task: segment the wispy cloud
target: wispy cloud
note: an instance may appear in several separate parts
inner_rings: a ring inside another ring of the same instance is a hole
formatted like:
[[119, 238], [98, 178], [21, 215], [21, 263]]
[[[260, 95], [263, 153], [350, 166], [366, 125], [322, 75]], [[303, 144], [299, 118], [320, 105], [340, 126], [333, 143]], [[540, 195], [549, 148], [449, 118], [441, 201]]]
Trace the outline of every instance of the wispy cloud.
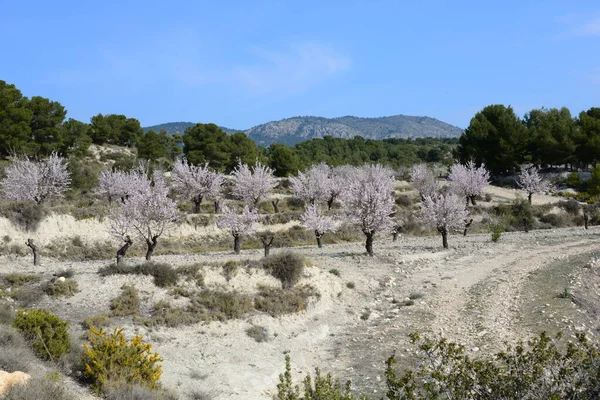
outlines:
[[569, 14], [556, 19], [560, 22], [568, 26], [568, 29], [565, 33], [566, 36], [575, 37], [589, 37], [600, 36], [600, 15]]
[[276, 91], [301, 92], [350, 68], [351, 62], [349, 58], [329, 47], [316, 43], [307, 42], [288, 46], [282, 50], [272, 50], [261, 48], [254, 48], [252, 52], [253, 58], [251, 62], [234, 67], [230, 72], [234, 81], [253, 91], [262, 93]]
[[238, 58], [240, 61], [228, 62], [219, 59], [219, 55], [212, 53], [202, 40], [190, 32], [179, 33], [144, 43], [144, 45], [133, 49], [127, 45], [126, 51], [115, 47], [100, 51], [99, 57], [103, 65], [98, 67], [60, 71], [54, 77], [62, 83], [77, 84], [102, 81], [124, 81], [131, 85], [145, 85], [167, 83], [175, 83], [193, 86], [217, 85], [243, 92], [245, 95], [254, 96], [276, 93], [280, 95], [292, 95], [303, 92], [351, 68], [351, 59], [327, 44], [312, 41], [289, 43], [277, 48], [254, 46], [242, 51]]

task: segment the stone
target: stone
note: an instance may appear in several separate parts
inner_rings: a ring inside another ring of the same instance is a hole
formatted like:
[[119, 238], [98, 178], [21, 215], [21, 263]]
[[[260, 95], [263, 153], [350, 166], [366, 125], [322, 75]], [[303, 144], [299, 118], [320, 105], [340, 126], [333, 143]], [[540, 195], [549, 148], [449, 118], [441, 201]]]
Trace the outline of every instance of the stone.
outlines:
[[10, 385], [21, 384], [26, 384], [31, 377], [29, 374], [20, 371], [16, 371], [11, 373], [4, 371], [0, 371], [0, 395], [1, 397]]

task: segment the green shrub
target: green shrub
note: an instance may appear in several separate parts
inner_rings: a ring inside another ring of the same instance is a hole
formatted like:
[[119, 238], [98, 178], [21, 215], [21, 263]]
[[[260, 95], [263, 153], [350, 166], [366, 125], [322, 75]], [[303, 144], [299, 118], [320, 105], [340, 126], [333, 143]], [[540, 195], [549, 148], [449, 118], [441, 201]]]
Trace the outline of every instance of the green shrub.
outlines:
[[64, 387], [59, 383], [47, 378], [40, 379], [33, 378], [28, 381], [27, 384], [10, 385], [2, 397], [5, 400], [40, 400], [44, 399], [51, 400], [76, 400], [76, 397], [68, 393]]
[[14, 315], [14, 311], [8, 301], [4, 300], [0, 300], [0, 325], [3, 324], [11, 324], [14, 319], [15, 313]]
[[266, 342], [268, 339], [268, 333], [267, 329], [261, 326], [253, 326], [246, 329], [246, 334], [257, 342], [261, 343], [262, 342]]
[[554, 227], [560, 228], [565, 227], [570, 225], [570, 220], [568, 216], [569, 215], [561, 214], [545, 214], [540, 217], [540, 222], [549, 224]]
[[566, 201], [561, 201], [559, 202], [559, 206], [565, 210], [568, 213], [572, 215], [577, 215], [579, 214], [581, 210], [581, 206], [579, 202], [573, 199], [570, 199]]
[[280, 280], [284, 289], [288, 289], [294, 286], [299, 280], [303, 272], [305, 264], [305, 260], [303, 256], [289, 251], [287, 251], [264, 258], [263, 263], [264, 268], [272, 275], [276, 278]]
[[43, 359], [56, 360], [62, 357], [69, 351], [70, 345], [70, 340], [68, 332], [68, 323], [63, 321], [56, 316], [43, 309], [32, 309], [30, 310], [22, 309], [18, 311], [14, 321], [13, 326], [22, 332], [26, 339], [30, 341], [37, 356]]
[[309, 297], [319, 297], [319, 293], [314, 287], [307, 285], [301, 286], [286, 290], [278, 288], [266, 286], [259, 286], [259, 291], [255, 298], [255, 308], [260, 311], [266, 312], [272, 316], [276, 317], [287, 314], [291, 314], [304, 311], [307, 307]]
[[494, 220], [489, 223], [489, 227], [491, 234], [491, 239], [493, 242], [497, 242], [501, 237], [502, 234], [505, 230], [505, 225], [503, 221], [498, 220]]
[[355, 283], [353, 282], [347, 282], [346, 285], [346, 287], [350, 289], [354, 289], [355, 287]]
[[41, 277], [37, 275], [26, 274], [18, 273], [10, 273], [3, 278], [9, 285], [17, 287], [23, 286], [30, 283], [34, 283], [40, 281]]
[[314, 384], [310, 374], [306, 376], [303, 382], [304, 390], [302, 395], [299, 387], [293, 384], [291, 370], [290, 356], [286, 354], [285, 361], [285, 372], [279, 375], [279, 383], [277, 386], [278, 393], [274, 398], [278, 400], [352, 400], [367, 399], [362, 395], [354, 396], [351, 391], [351, 384], [349, 380], [343, 387], [338, 379], [334, 379], [330, 374], [323, 376], [318, 368], [315, 368]]
[[340, 277], [341, 275], [340, 271], [338, 270], [340, 269], [332, 268], [334, 269], [330, 269], [329, 272], [330, 273], [335, 276]]
[[121, 294], [119, 296], [112, 300], [110, 305], [111, 311], [111, 316], [116, 316], [120, 317], [125, 316], [135, 315], [139, 312], [140, 300], [139, 296], [138, 291], [134, 286], [127, 285], [123, 285]]
[[144, 264], [140, 267], [140, 272], [145, 275], [149, 275], [154, 277], [154, 284], [158, 287], [169, 287], [177, 284], [178, 279], [178, 275], [176, 270], [169, 264], [163, 263], [148, 262]]
[[573, 172], [568, 175], [568, 176], [565, 181], [565, 184], [570, 188], [578, 189], [581, 185], [581, 180], [578, 173], [577, 172]]
[[57, 278], [56, 280], [47, 284], [44, 288], [44, 292], [50, 296], [54, 298], [62, 296], [66, 296], [68, 297], [72, 296], [79, 291], [77, 282], [73, 279], [68, 279], [62, 280]]
[[36, 286], [25, 286], [16, 290], [10, 291], [10, 297], [18, 303], [21, 307], [27, 307], [36, 303], [39, 302], [44, 295], [43, 289], [38, 285]]
[[139, 385], [154, 389], [158, 387], [158, 382], [163, 371], [159, 364], [162, 360], [157, 353], [152, 353], [150, 344], [144, 344], [142, 336], [136, 336], [128, 341], [123, 334], [123, 329], [116, 329], [111, 333], [107, 333], [103, 329], [97, 330], [92, 327], [88, 336], [89, 344], [84, 344], [84, 352], [82, 356], [83, 372], [84, 378], [88, 380], [96, 393], [102, 392], [107, 383], [117, 383], [125, 385]]

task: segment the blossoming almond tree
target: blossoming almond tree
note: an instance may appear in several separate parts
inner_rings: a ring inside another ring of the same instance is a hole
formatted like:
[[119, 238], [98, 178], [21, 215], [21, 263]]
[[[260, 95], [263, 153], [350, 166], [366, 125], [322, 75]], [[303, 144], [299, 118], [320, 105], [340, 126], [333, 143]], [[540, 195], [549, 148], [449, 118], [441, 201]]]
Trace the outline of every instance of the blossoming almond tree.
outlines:
[[48, 158], [37, 161], [24, 157], [17, 157], [6, 167], [5, 172], [6, 177], [0, 182], [1, 189], [6, 199], [16, 201], [33, 201], [38, 204], [42, 204], [49, 198], [62, 196], [69, 186], [71, 181], [67, 166], [63, 159], [56, 153], [52, 153]]
[[217, 201], [220, 197], [224, 180], [224, 176], [217, 172], [212, 171], [208, 168], [208, 164], [195, 166], [183, 159], [177, 160], [172, 170], [172, 186], [173, 190], [179, 198], [192, 200], [194, 204], [194, 213], [199, 213], [201, 204], [204, 198], [211, 198]]
[[328, 200], [330, 197], [330, 176], [331, 170], [324, 162], [313, 166], [303, 172], [299, 171], [297, 177], [292, 177], [289, 179], [292, 186], [292, 192], [295, 197], [313, 204], [318, 200]]
[[448, 193], [444, 194], [435, 194], [432, 196], [426, 196], [421, 205], [420, 216], [425, 224], [437, 229], [442, 237], [443, 247], [447, 249], [448, 245], [447, 237], [450, 230], [455, 229], [462, 229], [469, 214], [464, 203], [459, 196], [453, 193]]
[[250, 209], [246, 204], [240, 213], [235, 209], [223, 206], [223, 213], [217, 222], [217, 226], [220, 228], [229, 230], [234, 239], [234, 250], [235, 254], [240, 254], [241, 235], [244, 234], [251, 233], [253, 224], [258, 221], [258, 214], [256, 209]]
[[339, 198], [346, 187], [348, 182], [356, 173], [357, 168], [349, 165], [345, 165], [336, 167], [330, 169], [330, 173], [328, 181], [328, 196], [326, 200], [327, 202], [328, 210], [331, 210], [334, 202]]
[[345, 218], [350, 223], [359, 227], [366, 237], [365, 247], [368, 255], [373, 256], [373, 240], [376, 233], [382, 231], [388, 231], [391, 227], [394, 202], [393, 193], [395, 182], [392, 171], [379, 165], [372, 165], [357, 169], [357, 173], [348, 183], [347, 189], [343, 192], [341, 200]]
[[489, 173], [484, 166], [476, 167], [472, 161], [470, 161], [465, 165], [457, 163], [452, 166], [448, 179], [452, 182], [452, 187], [457, 194], [466, 197], [467, 206], [470, 200], [472, 205], [476, 205], [475, 197], [482, 194], [484, 189], [489, 185]]
[[[145, 179], [135, 193], [129, 197], [119, 207], [113, 208], [109, 214], [111, 233], [127, 242], [129, 234], [137, 234], [145, 240], [147, 247], [145, 260], [150, 261], [159, 239], [172, 225], [178, 218], [177, 204], [168, 197], [168, 188], [160, 171], [154, 171], [152, 181]], [[121, 258], [126, 254], [122, 253]], [[116, 260], [119, 261], [119, 255]]]
[[104, 197], [111, 203], [115, 199], [119, 199], [123, 202], [130, 196], [142, 187], [143, 183], [147, 178], [146, 176], [147, 172], [144, 165], [139, 165], [138, 167], [128, 172], [120, 171], [105, 170], [101, 172], [96, 192], [99, 196]]
[[277, 181], [273, 174], [273, 169], [258, 163], [252, 168], [245, 164], [239, 164], [232, 173], [233, 181], [234, 186], [231, 193], [237, 198], [248, 204], [252, 204], [256, 206], [260, 200], [266, 198], [277, 185]]
[[539, 174], [539, 170], [534, 166], [528, 166], [530, 167], [523, 166], [519, 175], [517, 179], [517, 183], [519, 187], [528, 193], [528, 200], [530, 205], [532, 202], [532, 196], [534, 193], [538, 193], [546, 191], [550, 189], [550, 183], [542, 178]]
[[437, 187], [436, 179], [431, 169], [425, 164], [421, 163], [412, 166], [410, 170], [410, 179], [414, 187], [418, 192], [422, 200], [427, 196], [430, 196], [436, 193]]
[[339, 227], [339, 222], [330, 216], [327, 216], [320, 211], [318, 205], [314, 204], [310, 204], [305, 208], [305, 212], [301, 215], [300, 219], [303, 225], [309, 230], [313, 231], [317, 240], [318, 247], [322, 249], [322, 238], [325, 233], [334, 231]]

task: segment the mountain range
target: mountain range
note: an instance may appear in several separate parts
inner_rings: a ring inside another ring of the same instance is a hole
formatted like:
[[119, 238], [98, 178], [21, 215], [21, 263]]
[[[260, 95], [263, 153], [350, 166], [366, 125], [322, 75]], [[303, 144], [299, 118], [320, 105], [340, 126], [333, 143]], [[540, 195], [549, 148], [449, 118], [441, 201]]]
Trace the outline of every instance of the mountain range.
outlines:
[[[259, 145], [267, 146], [273, 142], [291, 145], [315, 138], [321, 138], [327, 135], [342, 138], [352, 138], [359, 135], [367, 139], [404, 138], [434, 137], [441, 138], [448, 138], [459, 137], [464, 130], [431, 117], [396, 115], [387, 117], [367, 118], [349, 116], [330, 118], [307, 116], [288, 118], [259, 125], [246, 130], [238, 130], [223, 127], [219, 127], [227, 133], [244, 132]], [[163, 124], [145, 127], [146, 131], [151, 129], [158, 131], [164, 129], [170, 134], [183, 134], [186, 128], [196, 124], [191, 122], [172, 122]]]

